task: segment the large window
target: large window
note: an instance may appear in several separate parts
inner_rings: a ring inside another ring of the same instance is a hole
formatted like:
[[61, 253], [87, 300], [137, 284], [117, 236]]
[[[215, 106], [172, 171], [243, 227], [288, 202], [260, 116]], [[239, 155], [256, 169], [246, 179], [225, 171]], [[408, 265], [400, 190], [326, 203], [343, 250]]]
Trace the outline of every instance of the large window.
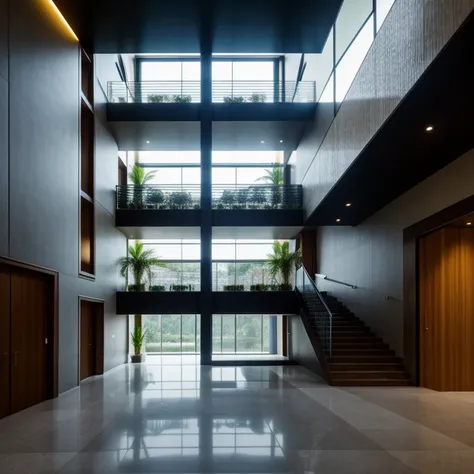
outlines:
[[200, 353], [200, 315], [186, 314], [167, 314], [165, 315], [142, 315], [142, 322], [143, 328], [146, 332], [144, 349], [146, 353]]
[[376, 21], [377, 25], [376, 26], [377, 32], [378, 32], [389, 13], [395, 1], [396, 0], [377, 0], [376, 3]]
[[276, 332], [271, 330], [271, 325], [270, 320], [277, 316], [257, 314], [256, 315], [242, 314], [214, 314], [212, 324], [212, 351], [214, 354], [227, 353], [269, 353], [273, 338], [276, 338]]

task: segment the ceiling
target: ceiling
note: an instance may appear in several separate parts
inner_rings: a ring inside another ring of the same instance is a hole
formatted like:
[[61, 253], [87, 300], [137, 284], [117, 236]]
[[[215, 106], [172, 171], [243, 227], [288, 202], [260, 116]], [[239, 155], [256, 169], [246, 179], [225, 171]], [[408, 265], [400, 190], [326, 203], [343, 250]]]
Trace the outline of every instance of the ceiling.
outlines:
[[343, 0], [177, 0], [169, 1], [147, 0], [80, 0], [54, 0], [56, 4], [79, 37], [83, 46], [95, 53], [199, 53], [204, 39], [209, 38], [212, 44], [212, 51], [216, 53], [320, 53]]
[[[307, 220], [307, 225], [358, 225], [393, 200], [474, 147], [474, 70], [471, 65], [474, 54], [474, 12], [431, 65], [392, 115]], [[434, 126], [432, 132], [425, 131], [428, 125]], [[353, 203], [349, 208], [344, 205], [348, 202]], [[336, 218], [341, 218], [340, 224], [336, 224]]]
[[[233, 150], [237, 151], [270, 150], [286, 150], [290, 151], [295, 150], [303, 134], [306, 122], [300, 121], [281, 122], [277, 121], [265, 122], [246, 122], [225, 121], [221, 122], [213, 122], [213, 150]], [[109, 122], [121, 151], [145, 151], [149, 150], [172, 151], [191, 151], [200, 149], [200, 122], [187, 121], [171, 122], [140, 122]]]

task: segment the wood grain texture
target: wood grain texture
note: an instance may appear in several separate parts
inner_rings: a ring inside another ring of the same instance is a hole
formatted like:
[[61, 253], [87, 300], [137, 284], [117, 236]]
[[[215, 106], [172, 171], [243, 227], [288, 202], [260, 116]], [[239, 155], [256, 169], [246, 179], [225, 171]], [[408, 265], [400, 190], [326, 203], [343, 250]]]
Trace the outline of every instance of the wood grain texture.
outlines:
[[6, 416], [10, 413], [10, 270], [5, 266], [0, 263], [0, 419]]
[[46, 338], [48, 317], [52, 316], [51, 307], [53, 299], [52, 287], [48, 283], [47, 277], [31, 272], [14, 270], [11, 275], [11, 412], [14, 413], [48, 399], [48, 367]]
[[101, 375], [104, 371], [104, 302], [81, 299], [80, 304], [80, 366], [79, 370], [80, 376], [80, 381], [94, 375]]
[[474, 317], [474, 294], [472, 290], [474, 283], [474, 230], [468, 229], [445, 228], [430, 234], [420, 239], [419, 248], [419, 286], [420, 362], [420, 386], [442, 391], [474, 390]]

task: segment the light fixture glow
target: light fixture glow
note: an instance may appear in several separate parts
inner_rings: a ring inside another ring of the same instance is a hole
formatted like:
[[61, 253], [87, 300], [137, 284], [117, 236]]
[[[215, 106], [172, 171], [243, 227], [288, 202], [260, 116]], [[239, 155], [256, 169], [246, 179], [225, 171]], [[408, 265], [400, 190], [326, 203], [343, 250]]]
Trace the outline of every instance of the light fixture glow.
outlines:
[[430, 132], [434, 130], [434, 127], [430, 125], [428, 126], [427, 126], [425, 130], [428, 132]]
[[338, 218], [337, 217], [336, 222], [341, 222], [341, 220], [342, 219]]
[[344, 205], [347, 207], [351, 207], [352, 204], [349, 202], [348, 202]]
[[145, 141], [147, 142], [145, 143], [150, 144], [150, 141], [148, 140]]
[[74, 31], [65, 18], [59, 9], [56, 5], [53, 0], [49, 0], [49, 2], [52, 8], [56, 15], [61, 21], [71, 35], [75, 41], [79, 42], [79, 40], [77, 36]]
[[263, 140], [259, 143], [264, 144], [266, 142]]
[[280, 140], [280, 143], [283, 143], [283, 140]]
[[471, 222], [467, 222], [466, 224], [467, 226], [471, 226], [473, 224]]

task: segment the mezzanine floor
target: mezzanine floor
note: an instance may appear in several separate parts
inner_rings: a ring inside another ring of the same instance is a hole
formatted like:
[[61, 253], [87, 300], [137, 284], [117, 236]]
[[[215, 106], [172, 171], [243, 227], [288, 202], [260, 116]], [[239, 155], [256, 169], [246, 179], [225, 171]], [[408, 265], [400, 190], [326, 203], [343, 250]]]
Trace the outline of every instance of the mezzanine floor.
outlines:
[[412, 473], [449, 474], [472, 473], [474, 464], [474, 393], [439, 393], [416, 388], [359, 388], [341, 389], [330, 387], [302, 367], [206, 367], [183, 363], [178, 359], [152, 359], [141, 365], [123, 365], [102, 376], [91, 379], [54, 400], [48, 401], [0, 421], [0, 473], [44, 474], [183, 473], [407, 474]]

